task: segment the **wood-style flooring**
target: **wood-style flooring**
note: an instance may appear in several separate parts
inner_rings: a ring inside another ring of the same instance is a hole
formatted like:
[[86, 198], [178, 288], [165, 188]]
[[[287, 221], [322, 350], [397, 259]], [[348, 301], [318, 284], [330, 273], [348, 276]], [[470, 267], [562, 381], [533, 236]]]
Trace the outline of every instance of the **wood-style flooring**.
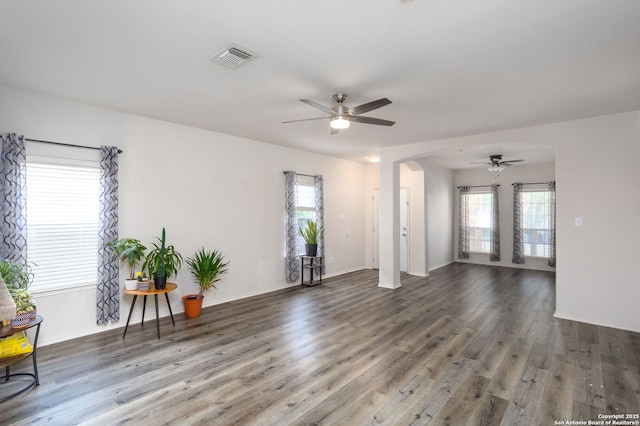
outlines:
[[[238, 424], [263, 425], [441, 424], [454, 425], [553, 425], [560, 421], [596, 420], [603, 414], [636, 414], [640, 412], [640, 334], [554, 318], [554, 273], [456, 263], [436, 270], [427, 278], [403, 275], [401, 288], [394, 290], [377, 288], [377, 271], [360, 271], [325, 280], [319, 287], [298, 287], [207, 308], [199, 319], [188, 320], [177, 313], [175, 329], [168, 318], [161, 319], [161, 340], [156, 339], [155, 319], [131, 326], [124, 341], [120, 329], [39, 349], [40, 386], [0, 405], [0, 424], [186, 425], [191, 424], [225, 425]], [[28, 359], [19, 368], [30, 369]]]

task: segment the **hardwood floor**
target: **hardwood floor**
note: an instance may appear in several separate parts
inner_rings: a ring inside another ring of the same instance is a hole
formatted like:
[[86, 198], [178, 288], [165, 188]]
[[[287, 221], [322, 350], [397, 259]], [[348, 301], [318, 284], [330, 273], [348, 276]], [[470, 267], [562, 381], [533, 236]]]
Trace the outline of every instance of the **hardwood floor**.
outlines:
[[42, 348], [39, 352], [40, 386], [0, 405], [0, 424], [143, 424], [253, 424], [259, 425], [340, 424], [554, 425], [554, 421], [598, 420], [598, 414], [637, 414], [640, 410], [640, 334], [552, 318], [555, 306], [553, 273], [467, 264], [452, 264], [433, 272], [429, 278], [402, 276], [402, 288], [392, 290], [377, 288], [377, 271], [361, 271], [323, 281], [323, 286], [295, 288], [207, 308], [200, 319], [189, 320], [178, 313], [174, 330], [168, 317], [161, 320], [162, 340], [156, 340], [155, 321], [131, 326], [124, 341], [121, 329]]

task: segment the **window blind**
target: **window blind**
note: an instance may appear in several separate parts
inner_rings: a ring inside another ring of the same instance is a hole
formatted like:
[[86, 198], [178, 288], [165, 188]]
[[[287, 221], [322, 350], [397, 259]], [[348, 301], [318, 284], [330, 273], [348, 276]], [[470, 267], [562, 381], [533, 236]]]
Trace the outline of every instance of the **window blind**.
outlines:
[[[315, 192], [314, 179], [310, 176], [300, 176], [299, 174], [297, 181], [297, 210], [298, 224], [299, 228], [305, 228], [308, 220], [316, 221], [315, 208]], [[298, 250], [300, 254], [305, 253], [305, 241], [298, 230]]]
[[48, 290], [97, 284], [97, 251], [98, 247], [100, 172], [98, 163], [79, 166], [30, 161], [27, 157], [27, 260], [33, 263], [34, 281], [32, 290]]

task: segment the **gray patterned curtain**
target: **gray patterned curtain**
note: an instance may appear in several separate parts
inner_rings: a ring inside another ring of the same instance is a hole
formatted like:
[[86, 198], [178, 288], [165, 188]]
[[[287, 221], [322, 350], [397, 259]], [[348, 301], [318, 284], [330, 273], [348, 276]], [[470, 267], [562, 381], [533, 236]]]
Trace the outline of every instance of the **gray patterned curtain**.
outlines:
[[[323, 179], [322, 175], [314, 176], [315, 198], [315, 207], [316, 223], [319, 229], [324, 229], [324, 212], [323, 189]], [[324, 241], [324, 233], [322, 233], [319, 238], [317, 256], [324, 257], [325, 250]], [[323, 275], [325, 271], [325, 266], [323, 261], [322, 271], [314, 268], [317, 275], [318, 275], [322, 272]]]
[[513, 189], [514, 193], [513, 198], [514, 203], [513, 210], [513, 216], [514, 220], [513, 227], [513, 250], [512, 263], [517, 264], [525, 264], [523, 232], [522, 201], [521, 195], [523, 184], [521, 183], [513, 183]]
[[469, 259], [469, 207], [469, 201], [467, 196], [470, 190], [470, 186], [461, 186], [460, 189], [459, 218], [459, 227], [458, 250], [458, 259]]
[[98, 261], [97, 310], [97, 324], [106, 324], [110, 321], [118, 321], [120, 312], [119, 293], [119, 268], [118, 259], [105, 244], [118, 240], [118, 147], [101, 146], [100, 174], [100, 219]]
[[299, 277], [298, 237], [297, 202], [297, 176], [295, 171], [285, 171], [285, 196], [286, 218], [286, 248], [285, 269], [286, 281], [290, 283], [296, 281]]
[[550, 247], [548, 263], [549, 266], [554, 267], [556, 266], [556, 186], [555, 181], [548, 183], [549, 197], [549, 233]]
[[491, 185], [492, 201], [491, 230], [490, 231], [491, 235], [490, 244], [490, 261], [500, 261], [500, 238], [499, 215], [498, 185], [494, 184], [495, 185]]
[[0, 173], [2, 180], [0, 187], [0, 193], [1, 199], [0, 210], [2, 242], [0, 246], [0, 258], [26, 264], [27, 259], [26, 248], [27, 231], [26, 226], [26, 154], [24, 140], [24, 136], [13, 133], [5, 133], [0, 135]]

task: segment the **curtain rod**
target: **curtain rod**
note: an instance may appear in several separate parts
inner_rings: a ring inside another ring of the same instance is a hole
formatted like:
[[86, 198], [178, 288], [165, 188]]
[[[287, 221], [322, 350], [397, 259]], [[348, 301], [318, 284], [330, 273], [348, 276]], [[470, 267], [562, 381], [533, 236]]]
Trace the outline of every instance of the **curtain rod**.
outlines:
[[[491, 187], [495, 185], [476, 185], [474, 186], [469, 186], [470, 188], [481, 187]], [[495, 186], [500, 186], [500, 184], [496, 184]], [[458, 188], [458, 189], [462, 187], [460, 186], [456, 187]]]
[[[80, 148], [89, 149], [99, 150], [102, 148], [97, 147], [93, 147], [74, 144], [50, 141], [42, 140], [35, 139], [25, 138], [25, 140], [33, 142], [45, 143], [50, 144]], [[118, 149], [119, 154], [123, 152], [122, 150]]]
[[[521, 183], [519, 184], [526, 185], [545, 185], [551, 183], [549, 182], [533, 182], [531, 183]], [[512, 183], [512, 187], [514, 185], [516, 185], [516, 183]], [[551, 182], [553, 182], [552, 180]]]
[[[304, 176], [309, 177], [313, 177], [320, 176], [322, 175], [311, 175], [299, 173], [296, 172], [296, 175]], [[287, 172], [282, 172], [285, 173]]]

